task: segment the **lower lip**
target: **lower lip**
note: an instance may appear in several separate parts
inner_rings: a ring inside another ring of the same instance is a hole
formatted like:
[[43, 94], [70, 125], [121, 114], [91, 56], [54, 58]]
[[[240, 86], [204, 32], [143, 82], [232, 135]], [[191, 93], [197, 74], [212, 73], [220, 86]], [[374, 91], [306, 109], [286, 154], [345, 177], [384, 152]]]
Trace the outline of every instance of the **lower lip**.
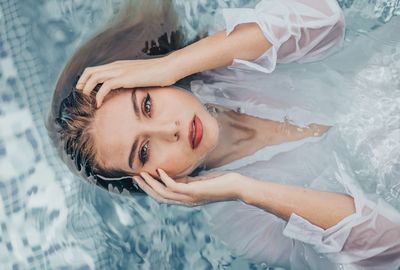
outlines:
[[[200, 143], [202, 139], [203, 132], [203, 128], [201, 120], [195, 115], [192, 121], [191, 122], [191, 127], [190, 138], [189, 138], [192, 148], [193, 149], [197, 148], [197, 147]], [[192, 141], [192, 136], [194, 131], [194, 138]], [[194, 123], [194, 127], [193, 125]]]

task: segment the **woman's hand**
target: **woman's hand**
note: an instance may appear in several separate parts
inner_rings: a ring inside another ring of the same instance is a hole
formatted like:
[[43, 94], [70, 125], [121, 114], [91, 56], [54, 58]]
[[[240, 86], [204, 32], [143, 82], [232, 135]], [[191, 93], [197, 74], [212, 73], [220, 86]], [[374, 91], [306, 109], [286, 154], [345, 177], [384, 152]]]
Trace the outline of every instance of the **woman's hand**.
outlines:
[[143, 60], [125, 60], [117, 61], [107, 64], [86, 68], [77, 82], [76, 87], [79, 90], [83, 90], [83, 94], [90, 94], [97, 84], [103, 83], [96, 95], [97, 107], [100, 107], [105, 96], [112, 90], [120, 88], [132, 88], [139, 87], [166, 86], [171, 85], [176, 82], [179, 78], [175, 78], [174, 68], [173, 68], [168, 56], [163, 57]]
[[168, 86], [185, 77], [196, 73], [211, 69], [228, 66], [232, 64], [233, 58], [252, 61], [256, 59], [272, 46], [269, 41], [265, 38], [262, 31], [256, 23], [248, 23], [237, 26], [227, 37], [225, 30], [215, 33], [181, 49], [175, 51], [163, 57], [144, 60], [131, 60], [117, 61], [112, 63], [94, 67], [89, 67], [85, 69], [78, 82], [76, 88], [88, 94], [94, 89], [97, 84], [103, 83], [96, 96], [97, 106], [101, 105], [104, 98], [112, 89], [123, 88]]
[[135, 176], [134, 178], [138, 185], [142, 189], [155, 200], [160, 203], [167, 203], [184, 205], [189, 206], [194, 206], [215, 201], [234, 200], [239, 198], [239, 191], [242, 185], [243, 179], [240, 174], [232, 172], [216, 172], [201, 176], [195, 177], [186, 177], [175, 180], [169, 177], [162, 169], [158, 169], [161, 182], [155, 179], [147, 173], [143, 172], [141, 173], [141, 177]]

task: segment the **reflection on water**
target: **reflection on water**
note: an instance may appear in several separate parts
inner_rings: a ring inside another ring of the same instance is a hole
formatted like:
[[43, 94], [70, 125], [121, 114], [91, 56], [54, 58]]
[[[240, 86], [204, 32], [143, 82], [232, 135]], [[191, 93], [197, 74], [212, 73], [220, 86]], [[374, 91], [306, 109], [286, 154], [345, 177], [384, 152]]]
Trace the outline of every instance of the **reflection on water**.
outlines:
[[[342, 131], [349, 139], [349, 148], [354, 155], [351, 159], [358, 178], [366, 190], [379, 195], [398, 209], [400, 209], [399, 182], [400, 176], [400, 80], [399, 74], [400, 66], [400, 45], [396, 47], [384, 46], [377, 48], [380, 52], [373, 55], [368, 65], [357, 74], [354, 81], [354, 105], [349, 114], [342, 119], [344, 124]], [[387, 40], [386, 36], [393, 32], [387, 31], [384, 35], [374, 36], [377, 40]], [[391, 24], [393, 30], [400, 25]]]
[[[161, 264], [176, 269], [220, 269], [228, 265], [236, 265], [237, 269], [256, 268], [266, 268], [265, 264], [255, 265], [233, 257], [226, 247], [210, 234], [199, 209], [157, 204], [146, 197], [126, 198], [105, 192], [74, 178], [58, 160], [48, 140], [43, 123], [55, 81], [64, 63], [76, 48], [121, 7], [122, 0], [110, 0], [94, 1], [73, 0], [13, 1], [0, 1], [0, 225], [0, 263], [6, 269], [22, 269], [26, 268], [51, 269], [64, 267], [92, 269], [126, 269], [133, 265], [143, 265], [144, 269], [159, 268]], [[358, 176], [366, 178], [365, 187], [380, 194], [390, 202], [399, 201], [400, 186], [392, 181], [400, 176], [399, 156], [394, 153], [399, 152], [399, 93], [399, 50], [391, 47], [400, 37], [392, 34], [384, 39], [388, 47], [382, 57], [376, 55], [376, 65], [363, 70], [357, 77], [360, 102], [349, 119], [360, 118], [354, 129], [343, 127], [342, 132], [357, 139], [351, 146], [354, 150], [354, 167]], [[368, 34], [373, 29], [381, 26], [400, 12], [398, 1], [349, 1], [338, 1], [346, 12], [346, 18], [351, 36]], [[253, 6], [257, 1], [195, 0], [191, 1], [175, 0], [175, 4], [181, 15], [181, 20], [189, 37], [212, 22], [213, 16], [218, 16], [220, 7]], [[371, 126], [371, 132], [361, 133], [357, 126]], [[373, 87], [371, 92], [362, 91], [367, 87]], [[366, 140], [373, 143], [367, 145], [362, 142]]]

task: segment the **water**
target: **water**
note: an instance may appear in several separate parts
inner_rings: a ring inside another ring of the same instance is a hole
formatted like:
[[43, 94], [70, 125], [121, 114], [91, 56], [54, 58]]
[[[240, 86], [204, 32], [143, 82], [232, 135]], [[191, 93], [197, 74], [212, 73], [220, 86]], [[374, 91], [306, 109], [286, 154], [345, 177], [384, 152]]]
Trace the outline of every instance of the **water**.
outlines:
[[[15, 1], [1, 0], [0, 5], [0, 222], [0, 263], [2, 269], [129, 269], [133, 266], [145, 269], [159, 269], [161, 265], [174, 269], [222, 269], [226, 267], [241, 269], [266, 269], [266, 265], [256, 264], [234, 257], [226, 247], [210, 234], [199, 209], [168, 205], [160, 205], [145, 197], [132, 199], [105, 192], [74, 178], [57, 158], [51, 146], [43, 124], [52, 89], [59, 72], [74, 49], [118, 10], [122, 0], [103, 0], [94, 2], [73, 0], [59, 1]], [[388, 34], [382, 44], [386, 47], [381, 56], [376, 56], [376, 64], [362, 71], [356, 79], [360, 100], [359, 107], [352, 110], [353, 117], [360, 113], [358, 126], [371, 125], [371, 132], [361, 133], [361, 128], [350, 129], [343, 125], [342, 133], [354, 138], [348, 146], [353, 149], [355, 174], [368, 177], [364, 184], [366, 188], [379, 194], [396, 206], [399, 199], [400, 187], [392, 182], [399, 176], [399, 119], [397, 114], [399, 103], [399, 49], [391, 46], [399, 41], [399, 35]], [[371, 30], [385, 25], [392, 17], [399, 14], [400, 6], [399, 1], [356, 1], [338, 1], [345, 10], [350, 38], [359, 35], [366, 35], [373, 39], [380, 38], [369, 34]], [[192, 1], [176, 0], [175, 4], [182, 14], [199, 16], [182, 16], [189, 37], [210, 23], [208, 19], [218, 15], [218, 7], [253, 6], [258, 1], [246, 1], [198, 0]], [[372, 85], [374, 89], [366, 96], [365, 88]], [[377, 132], [377, 127], [381, 126], [386, 135]], [[374, 136], [377, 142], [366, 145], [362, 141], [374, 142]]]
[[[400, 48], [385, 46], [370, 59], [370, 63], [355, 76], [354, 85], [354, 105], [349, 114], [342, 119], [343, 123], [342, 130], [343, 135], [347, 137], [348, 147], [353, 154], [351, 158], [353, 167], [358, 178], [366, 191], [379, 195], [399, 210], [400, 206], [400, 165], [400, 81], [399, 77], [400, 63]], [[352, 118], [358, 121], [350, 120]]]

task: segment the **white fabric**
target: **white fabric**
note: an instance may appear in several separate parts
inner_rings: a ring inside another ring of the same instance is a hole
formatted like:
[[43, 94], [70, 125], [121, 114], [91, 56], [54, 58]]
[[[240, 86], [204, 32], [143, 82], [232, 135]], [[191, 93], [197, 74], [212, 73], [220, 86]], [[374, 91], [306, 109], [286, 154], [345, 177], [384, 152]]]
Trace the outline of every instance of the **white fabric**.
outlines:
[[[356, 126], [357, 119], [350, 120], [352, 115], [357, 115], [356, 102], [364, 102], [369, 89], [365, 89], [362, 100], [357, 99], [360, 89], [354, 87], [354, 77], [368, 64], [367, 59], [376, 51], [376, 44], [367, 43], [366, 37], [360, 38], [349, 47], [322, 63], [282, 65], [269, 75], [264, 74], [274, 70], [276, 61], [281, 62], [297, 61], [302, 62], [322, 59], [342, 43], [344, 30], [343, 16], [336, 2], [328, 0], [322, 1], [281, 0], [260, 2], [255, 9], [240, 9], [224, 10], [228, 34], [239, 23], [256, 21], [274, 46], [261, 57], [253, 62], [236, 60], [231, 68], [208, 71], [209, 79], [192, 82], [192, 92], [204, 103], [215, 103], [259, 117], [281, 121], [285, 120], [300, 126], [316, 123], [334, 126], [321, 136], [261, 149], [254, 154], [221, 167], [206, 171], [233, 170], [262, 181], [271, 181], [348, 194], [354, 198], [356, 213], [345, 218], [335, 225], [325, 230], [314, 225], [294, 213], [287, 222], [263, 210], [239, 201], [228, 201], [207, 204], [201, 207], [215, 235], [238, 255], [273, 266], [289, 267], [293, 269], [397, 269], [400, 265], [400, 214], [394, 207], [375, 195], [364, 193], [350, 164], [356, 156], [348, 149], [351, 139], [346, 132]], [[348, 64], [349, 55], [355, 60]], [[395, 107], [396, 98], [391, 101]]]
[[304, 62], [316, 61], [322, 59], [337, 48], [342, 43], [344, 35], [344, 16], [335, 0], [323, 1], [295, 0], [265, 0], [258, 3], [254, 9], [248, 8], [241, 8], [223, 9], [223, 16], [225, 20], [227, 36], [231, 33], [237, 24], [254, 22], [258, 24], [265, 36], [273, 46], [257, 59], [253, 61], [249, 61], [238, 59], [234, 59], [232, 65], [227, 68], [236, 68], [248, 70], [258, 70], [266, 73], [270, 73], [275, 69], [276, 63], [286, 63], [295, 61]]

